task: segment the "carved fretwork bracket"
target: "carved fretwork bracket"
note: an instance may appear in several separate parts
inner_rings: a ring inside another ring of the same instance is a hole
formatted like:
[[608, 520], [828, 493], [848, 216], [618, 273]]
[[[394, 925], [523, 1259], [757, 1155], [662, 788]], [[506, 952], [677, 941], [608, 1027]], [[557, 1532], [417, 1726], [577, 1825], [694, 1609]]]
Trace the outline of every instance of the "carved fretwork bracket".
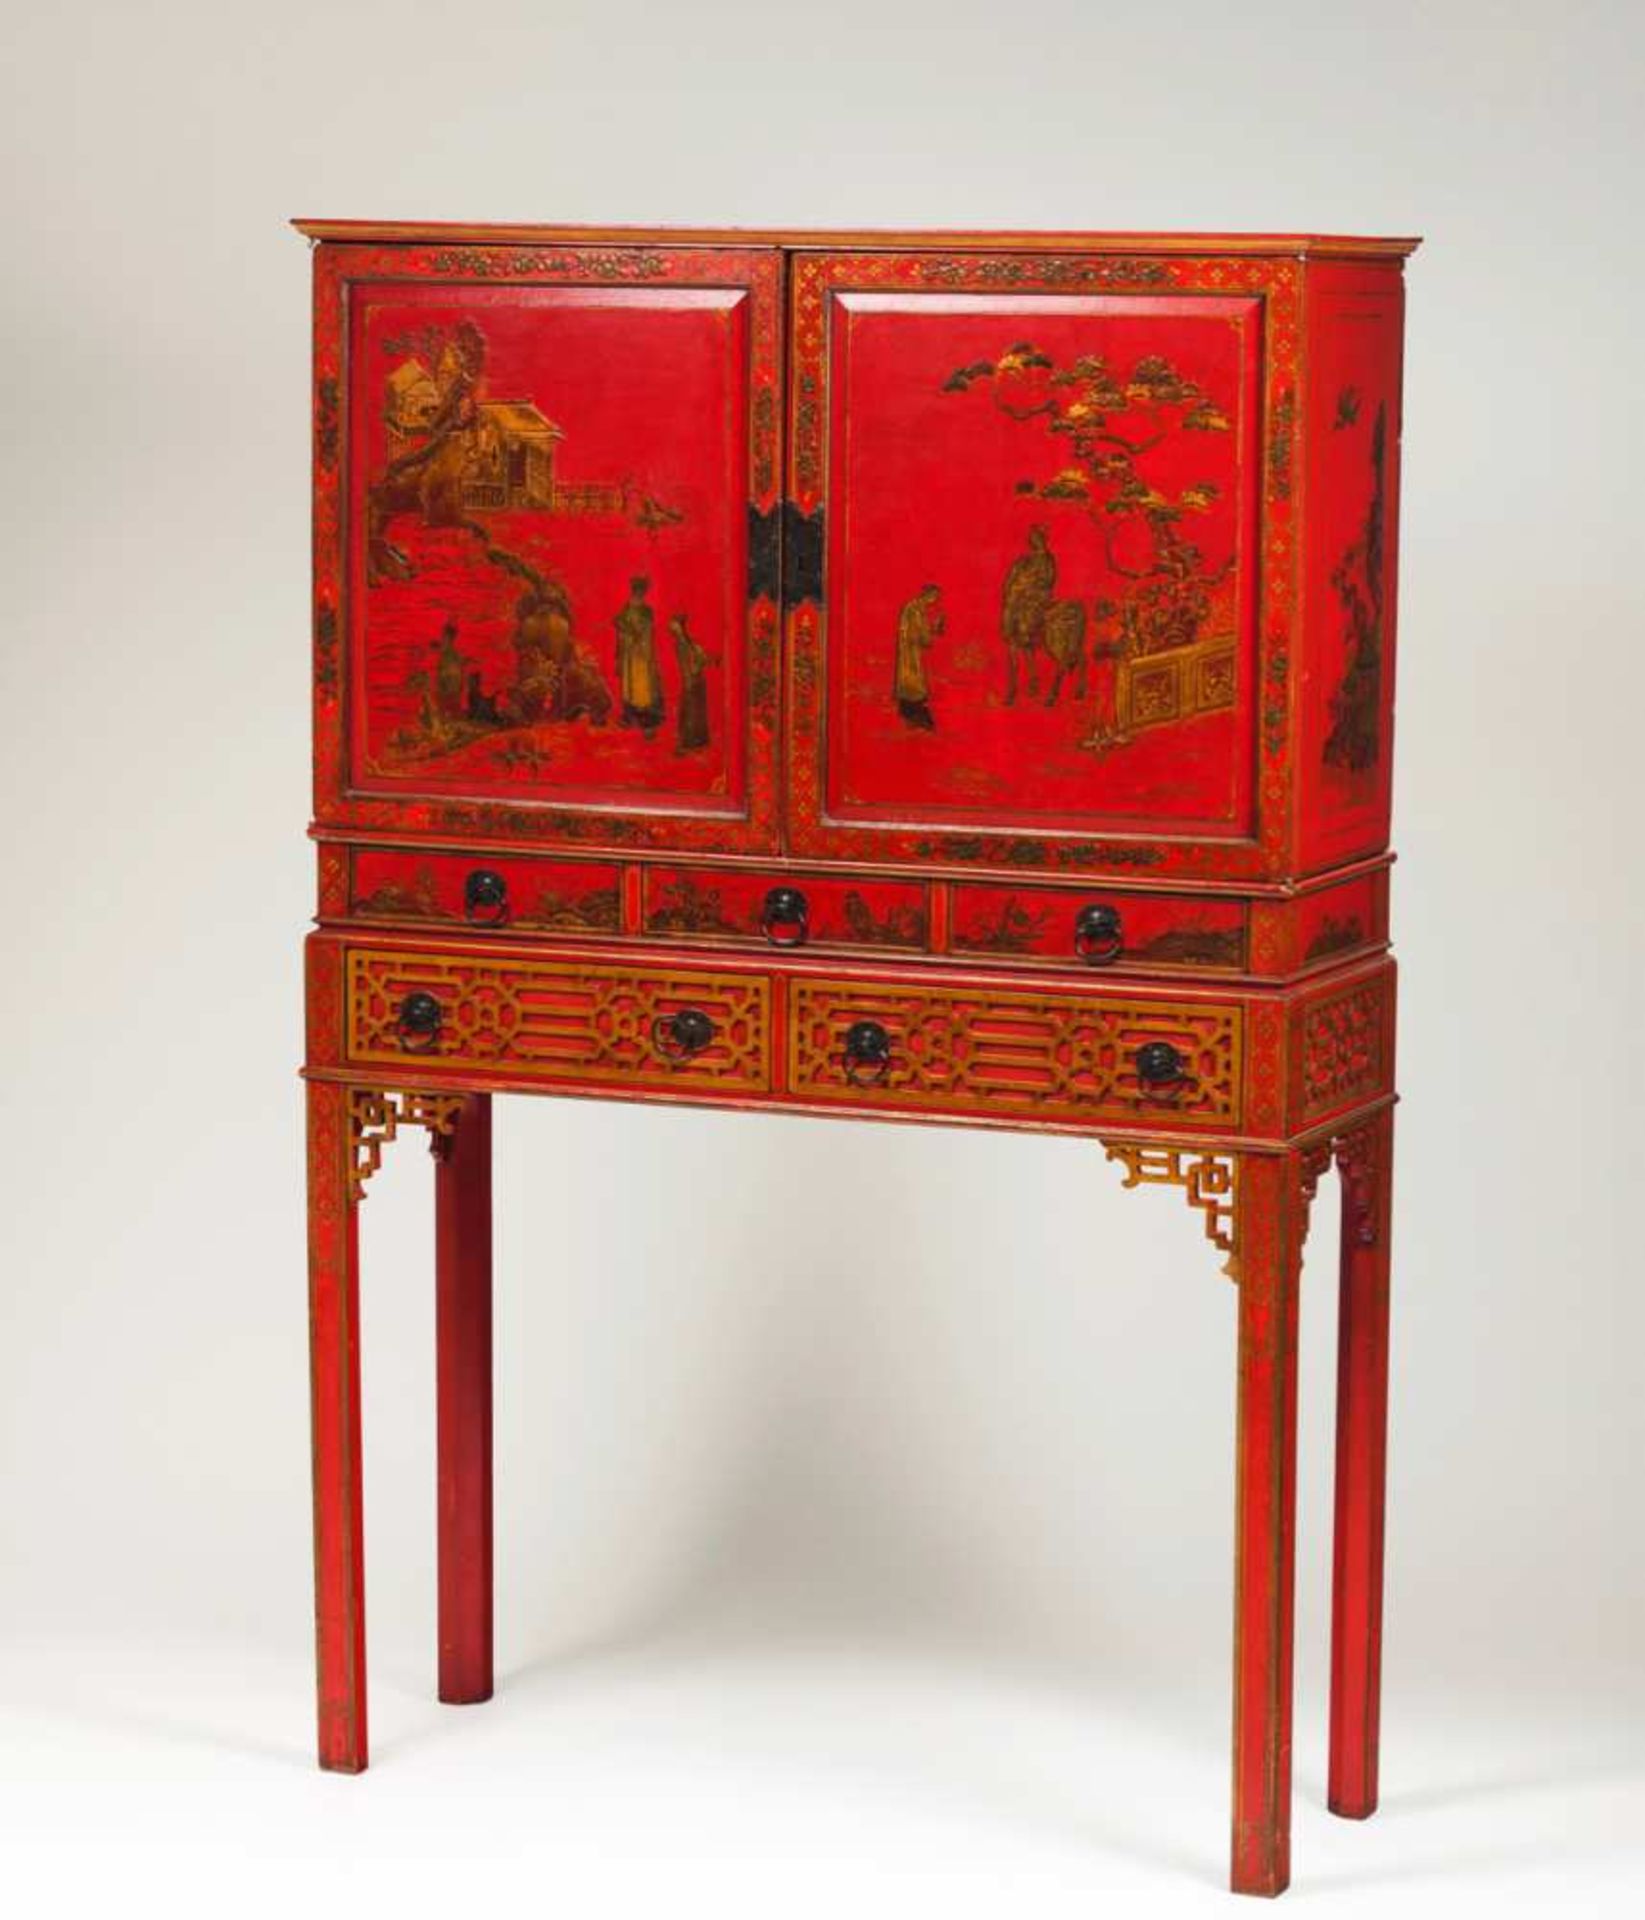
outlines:
[[1206, 1238], [1227, 1256], [1223, 1270], [1231, 1280], [1239, 1280], [1239, 1157], [1234, 1153], [1120, 1141], [1104, 1143], [1108, 1159], [1122, 1163], [1126, 1169], [1125, 1188], [1148, 1184], [1169, 1185], [1184, 1187], [1188, 1203], [1203, 1212]]
[[377, 1091], [354, 1089], [349, 1101], [351, 1197], [356, 1201], [363, 1199], [367, 1180], [380, 1168], [385, 1146], [396, 1138], [401, 1128], [414, 1125], [428, 1129], [430, 1150], [438, 1155], [449, 1148], [465, 1098], [459, 1094], [437, 1094], [415, 1091]]
[[1361, 1246], [1373, 1246], [1378, 1238], [1382, 1132], [1379, 1118], [1373, 1116], [1342, 1133], [1314, 1141], [1302, 1150], [1303, 1232], [1307, 1230], [1309, 1208], [1325, 1172], [1335, 1163], [1341, 1174], [1343, 1205], [1357, 1241]]
[[1379, 1120], [1372, 1119], [1339, 1136], [1334, 1143], [1335, 1157], [1344, 1182], [1343, 1205], [1351, 1211], [1354, 1231], [1360, 1246], [1375, 1245], [1380, 1231], [1381, 1186], [1385, 1170], [1382, 1163], [1385, 1132]]

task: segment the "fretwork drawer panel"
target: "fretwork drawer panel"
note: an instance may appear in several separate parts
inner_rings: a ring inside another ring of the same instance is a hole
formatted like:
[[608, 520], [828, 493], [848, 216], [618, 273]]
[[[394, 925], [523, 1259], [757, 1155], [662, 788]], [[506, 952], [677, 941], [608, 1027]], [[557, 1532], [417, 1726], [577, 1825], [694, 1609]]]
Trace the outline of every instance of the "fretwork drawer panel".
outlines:
[[931, 987], [809, 977], [789, 983], [787, 1085], [802, 1100], [1012, 1121], [1137, 1123], [1144, 1120], [1167, 1126], [1238, 1126], [1242, 1117], [1243, 1009], [1236, 1003], [1012, 991], [986, 987]]
[[351, 1065], [393, 1064], [399, 1072], [459, 1069], [497, 1078], [742, 1096], [767, 1093], [771, 1085], [771, 984], [761, 973], [514, 957], [496, 958], [352, 946], [346, 960], [346, 1052]]

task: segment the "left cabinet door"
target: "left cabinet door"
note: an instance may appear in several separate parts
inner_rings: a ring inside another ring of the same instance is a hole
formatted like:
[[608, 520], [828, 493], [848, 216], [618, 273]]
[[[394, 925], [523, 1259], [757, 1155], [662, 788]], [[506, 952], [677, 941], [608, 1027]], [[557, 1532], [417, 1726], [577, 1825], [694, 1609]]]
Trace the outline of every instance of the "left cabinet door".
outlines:
[[777, 848], [779, 256], [775, 250], [617, 246], [376, 246], [343, 242], [317, 249], [315, 298], [315, 651], [316, 817], [323, 827], [595, 846], [769, 853]]

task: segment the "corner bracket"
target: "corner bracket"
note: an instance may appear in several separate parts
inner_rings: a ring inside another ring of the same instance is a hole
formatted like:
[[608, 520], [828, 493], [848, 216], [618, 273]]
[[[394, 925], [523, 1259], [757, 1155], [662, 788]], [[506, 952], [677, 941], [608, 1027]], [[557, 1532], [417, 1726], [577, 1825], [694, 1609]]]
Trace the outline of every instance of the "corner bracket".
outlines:
[[1227, 1256], [1222, 1271], [1232, 1280], [1239, 1281], [1239, 1229], [1240, 1161], [1237, 1153], [1124, 1141], [1103, 1141], [1107, 1159], [1120, 1162], [1127, 1170], [1123, 1186], [1128, 1189], [1142, 1185], [1172, 1185], [1184, 1188], [1188, 1203], [1203, 1213], [1205, 1238]]
[[380, 1169], [385, 1146], [396, 1138], [402, 1127], [416, 1125], [428, 1129], [430, 1150], [438, 1156], [449, 1150], [466, 1096], [459, 1094], [438, 1094], [416, 1091], [378, 1091], [353, 1089], [349, 1101], [349, 1139], [350, 1197], [357, 1202], [363, 1199], [367, 1180]]

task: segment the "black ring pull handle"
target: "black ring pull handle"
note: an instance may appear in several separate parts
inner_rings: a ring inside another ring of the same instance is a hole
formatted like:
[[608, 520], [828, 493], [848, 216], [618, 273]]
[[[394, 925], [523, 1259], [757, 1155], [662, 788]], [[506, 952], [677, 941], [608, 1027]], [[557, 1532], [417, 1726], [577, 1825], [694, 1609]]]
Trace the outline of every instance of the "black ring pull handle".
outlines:
[[1186, 1057], [1175, 1045], [1165, 1041], [1150, 1041], [1138, 1047], [1134, 1055], [1134, 1067], [1145, 1098], [1162, 1103], [1173, 1102], [1197, 1083], [1187, 1069]]
[[1097, 966], [1111, 964], [1123, 952], [1123, 926], [1119, 909], [1105, 903], [1092, 903], [1082, 908], [1075, 918], [1073, 943], [1075, 954], [1088, 965]]
[[884, 1026], [874, 1020], [860, 1020], [852, 1024], [845, 1033], [843, 1045], [843, 1061], [846, 1078], [854, 1086], [863, 1087], [877, 1085], [884, 1081], [891, 1065], [891, 1037]]
[[396, 1022], [397, 1037], [404, 1051], [415, 1053], [432, 1052], [437, 1046], [443, 1022], [443, 1010], [438, 999], [428, 992], [419, 990], [405, 996], [399, 1006]]
[[653, 1023], [653, 1040], [658, 1052], [671, 1061], [682, 1061], [702, 1052], [713, 1042], [716, 1030], [712, 1018], [700, 1009], [684, 1008], [673, 1013], [659, 1016]]
[[777, 947], [796, 947], [804, 944], [808, 936], [808, 903], [804, 892], [792, 887], [775, 887], [766, 894], [761, 913], [761, 927], [768, 941]]
[[507, 882], [503, 875], [491, 869], [475, 869], [466, 876], [464, 887], [464, 916], [471, 924], [496, 927], [506, 925], [510, 915]]

